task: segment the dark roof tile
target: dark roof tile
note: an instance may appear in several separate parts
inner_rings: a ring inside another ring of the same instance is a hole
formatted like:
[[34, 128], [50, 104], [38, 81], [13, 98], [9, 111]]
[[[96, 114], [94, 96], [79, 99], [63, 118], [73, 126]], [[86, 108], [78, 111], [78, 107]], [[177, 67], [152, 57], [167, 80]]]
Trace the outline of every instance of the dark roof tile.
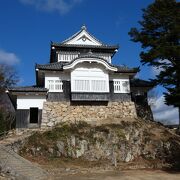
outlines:
[[43, 64], [45, 65], [36, 64], [35, 68], [37, 69], [44, 70], [63, 70], [63, 65], [67, 64], [67, 62], [54, 62], [56, 63]]
[[138, 67], [134, 68], [130, 68], [126, 66], [120, 66], [114, 65], [114, 68], [115, 66], [118, 70], [117, 73], [127, 73], [125, 72], [130, 73], [136, 73], [140, 70], [139, 69]]
[[82, 48], [91, 48], [106, 49], [118, 49], [119, 47], [119, 45], [89, 45], [75, 44], [66, 44], [53, 42], [52, 43], [51, 45], [57, 47], [67, 47]]
[[108, 62], [104, 59], [95, 55], [91, 54], [84, 54], [82, 55], [78, 55], [80, 56], [76, 58], [69, 62], [59, 62], [47, 64], [42, 65], [38, 64], [37, 63], [35, 68], [41, 70], [62, 71], [63, 71], [63, 66], [68, 65], [72, 63], [76, 60], [80, 58], [95, 58], [100, 59], [108, 63], [110, 66], [115, 67], [119, 70], [118, 71], [114, 73], [137, 73], [139, 70], [139, 68], [131, 68], [124, 66], [120, 66], [114, 65]]
[[154, 87], [155, 85], [155, 84], [149, 81], [144, 80], [140, 79], [131, 79], [130, 83], [132, 87]]
[[14, 87], [8, 88], [8, 91], [23, 92], [46, 92], [49, 90], [47, 89], [42, 87], [32, 86], [24, 86], [20, 87]]

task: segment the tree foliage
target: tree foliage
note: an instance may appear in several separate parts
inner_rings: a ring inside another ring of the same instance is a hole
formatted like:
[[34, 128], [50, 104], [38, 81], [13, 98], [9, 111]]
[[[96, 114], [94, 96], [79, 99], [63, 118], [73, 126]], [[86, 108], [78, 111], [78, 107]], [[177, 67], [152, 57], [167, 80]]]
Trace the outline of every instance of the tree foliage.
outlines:
[[16, 84], [18, 81], [17, 73], [16, 72], [13, 66], [9, 66], [4, 64], [0, 64], [0, 89], [1, 91], [5, 89], [6, 88], [16, 85]]
[[13, 121], [14, 121], [15, 115], [14, 113], [7, 108], [8, 106], [7, 101], [4, 99], [8, 97], [7, 95], [6, 97], [5, 90], [7, 88], [16, 85], [16, 84], [18, 81], [17, 73], [16, 72], [13, 66], [9, 66], [4, 64], [0, 64], [0, 135], [4, 132], [9, 131], [7, 130], [11, 129]]
[[134, 42], [140, 42], [143, 50], [140, 54], [141, 62], [143, 65], [146, 64], [154, 67], [160, 69], [160, 73], [151, 81], [161, 85], [167, 89], [165, 96], [166, 104], [170, 105], [174, 105], [176, 107], [180, 107], [180, 3], [173, 0], [155, 0], [155, 2], [151, 4], [145, 9], [141, 10], [143, 11], [142, 21], [139, 21], [140, 27], [139, 29], [135, 28], [131, 28], [129, 34]]

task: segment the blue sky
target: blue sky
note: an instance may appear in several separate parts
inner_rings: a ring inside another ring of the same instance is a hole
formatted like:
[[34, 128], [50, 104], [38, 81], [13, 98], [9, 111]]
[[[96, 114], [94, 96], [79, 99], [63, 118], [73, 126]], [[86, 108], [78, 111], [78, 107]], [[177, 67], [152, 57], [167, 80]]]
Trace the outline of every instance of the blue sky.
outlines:
[[[141, 50], [140, 44], [131, 42], [128, 33], [131, 27], [138, 27], [138, 21], [141, 20], [142, 13], [141, 9], [147, 7], [147, 5], [153, 2], [153, 0], [12, 0], [2, 0], [0, 6], [0, 20], [1, 24], [0, 37], [0, 63], [3, 62], [14, 65], [17, 69], [20, 80], [19, 86], [35, 84], [35, 72], [34, 67], [35, 63], [44, 64], [49, 62], [50, 45], [50, 41], [58, 42], [62, 41], [78, 31], [84, 23], [87, 27], [88, 31], [100, 40], [108, 44], [119, 44], [120, 46], [118, 53], [114, 57], [113, 63], [118, 64], [124, 64], [130, 67], [135, 67], [140, 66], [140, 61], [139, 54]], [[157, 106], [155, 107], [154, 113], [161, 113], [157, 115], [159, 119], [169, 119], [170, 121], [177, 122], [177, 113], [174, 109], [166, 107], [163, 102], [162, 92], [163, 88], [157, 88], [158, 95]], [[142, 70], [138, 77], [145, 79], [148, 79], [155, 75], [157, 71], [151, 68], [141, 67]], [[170, 113], [165, 117], [161, 115], [165, 111]], [[162, 104], [158, 104], [158, 103], [160, 99]]]

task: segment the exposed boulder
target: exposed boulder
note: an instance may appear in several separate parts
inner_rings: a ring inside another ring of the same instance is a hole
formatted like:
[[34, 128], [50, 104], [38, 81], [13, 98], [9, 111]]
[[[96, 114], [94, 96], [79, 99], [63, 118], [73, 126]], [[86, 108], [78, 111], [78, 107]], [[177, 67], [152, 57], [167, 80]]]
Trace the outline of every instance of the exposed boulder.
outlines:
[[141, 120], [139, 119], [135, 121], [126, 122], [122, 121], [121, 123], [117, 124], [106, 124], [98, 126], [93, 126], [88, 124], [84, 122], [80, 122], [76, 124], [62, 124], [56, 127], [51, 130], [41, 133], [36, 133], [30, 137], [24, 146], [19, 152], [24, 156], [40, 156], [44, 158], [53, 157], [82, 158], [88, 161], [98, 161], [105, 160], [111, 164], [118, 165], [118, 163], [135, 161], [139, 159], [143, 159], [147, 161], [156, 161], [160, 162], [165, 165], [169, 165], [172, 167], [180, 167], [180, 137], [172, 133], [167, 129], [160, 125], [154, 122]]

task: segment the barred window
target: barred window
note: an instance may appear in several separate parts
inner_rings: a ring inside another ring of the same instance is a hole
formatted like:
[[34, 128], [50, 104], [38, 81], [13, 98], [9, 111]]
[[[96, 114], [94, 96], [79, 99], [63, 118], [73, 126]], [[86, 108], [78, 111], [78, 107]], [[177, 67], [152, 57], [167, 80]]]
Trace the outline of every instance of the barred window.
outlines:
[[121, 91], [121, 81], [119, 80], [114, 80], [114, 93], [120, 93]]
[[129, 81], [127, 80], [116, 79], [113, 81], [114, 87], [114, 93], [129, 93], [130, 91]]
[[99, 80], [91, 79], [76, 79], [72, 80], [72, 91], [77, 92], [108, 92], [109, 90], [109, 81], [103, 79]]
[[48, 88], [50, 92], [62, 92], [63, 90], [63, 82], [60, 80], [48, 80], [47, 83], [47, 88]]

